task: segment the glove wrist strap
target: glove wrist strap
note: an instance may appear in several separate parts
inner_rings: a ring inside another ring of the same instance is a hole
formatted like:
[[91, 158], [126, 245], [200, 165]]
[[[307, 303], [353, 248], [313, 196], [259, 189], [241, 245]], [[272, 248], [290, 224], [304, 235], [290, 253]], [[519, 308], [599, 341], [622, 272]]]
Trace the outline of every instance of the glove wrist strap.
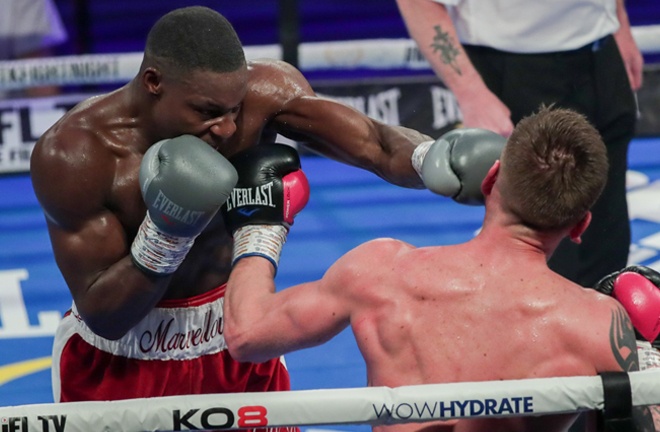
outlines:
[[168, 234], [160, 230], [152, 220], [148, 212], [140, 227], [137, 235], [131, 246], [131, 255], [134, 263], [142, 269], [150, 273], [157, 275], [168, 275], [176, 271], [193, 245], [196, 236], [192, 237], [181, 237]]
[[637, 340], [637, 352], [639, 359], [639, 367], [641, 371], [649, 369], [656, 369], [660, 368], [660, 351], [652, 346], [650, 342], [645, 341]]
[[246, 225], [237, 229], [233, 235], [234, 240], [232, 266], [240, 259], [249, 256], [260, 256], [269, 260], [277, 271], [281, 251], [286, 240], [288, 232], [285, 226], [279, 225]]
[[430, 140], [421, 143], [416, 147], [412, 155], [411, 159], [412, 165], [415, 170], [421, 178], [422, 176], [422, 167], [424, 159], [428, 151], [431, 146], [435, 141]]

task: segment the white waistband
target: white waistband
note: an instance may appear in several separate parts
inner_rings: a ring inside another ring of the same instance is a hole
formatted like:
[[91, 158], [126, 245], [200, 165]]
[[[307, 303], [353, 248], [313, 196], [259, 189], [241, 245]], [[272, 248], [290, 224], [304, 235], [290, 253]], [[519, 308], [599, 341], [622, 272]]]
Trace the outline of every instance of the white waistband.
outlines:
[[185, 360], [219, 352], [227, 348], [223, 334], [223, 316], [222, 312], [223, 298], [216, 298], [208, 303], [185, 307], [156, 307], [123, 337], [117, 340], [108, 340], [93, 333], [81, 318], [74, 303], [68, 322], [75, 327], [75, 331], [89, 344], [103, 351], [119, 356], [130, 358], [148, 360]]

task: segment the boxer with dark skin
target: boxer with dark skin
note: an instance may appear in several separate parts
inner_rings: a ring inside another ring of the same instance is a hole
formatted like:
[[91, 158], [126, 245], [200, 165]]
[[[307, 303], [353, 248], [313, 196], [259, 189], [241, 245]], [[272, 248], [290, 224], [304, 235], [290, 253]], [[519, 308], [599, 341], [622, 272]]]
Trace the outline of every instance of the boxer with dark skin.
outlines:
[[[93, 98], [78, 105], [46, 132], [36, 145], [31, 163], [34, 188], [45, 211], [57, 261], [81, 313], [101, 336], [117, 338], [136, 323], [159, 299], [195, 296], [223, 284], [228, 276], [226, 245], [230, 240], [218, 219], [203, 233], [178, 271], [166, 278], [151, 278], [133, 266], [127, 251], [146, 213], [137, 178], [142, 155], [154, 142], [184, 134], [197, 136], [227, 157], [247, 147], [273, 142], [277, 133], [304, 141], [309, 148], [326, 156], [373, 171], [388, 181], [405, 187], [424, 188], [410, 161], [415, 145], [430, 138], [406, 128], [386, 126], [344, 105], [317, 97], [307, 81], [299, 71], [284, 62], [267, 60], [245, 63], [237, 38], [233, 43], [235, 67], [226, 72], [191, 67], [181, 71], [147, 49], [139, 74], [127, 85], [111, 93]], [[208, 13], [200, 7], [197, 13]]]
[[[282, 365], [255, 372], [227, 358], [222, 332], [221, 300], [231, 267], [232, 239], [218, 216], [189, 236], [172, 238], [167, 224], [183, 222], [154, 216], [163, 209], [175, 216], [195, 214], [195, 209], [174, 201], [169, 193], [207, 205], [214, 201], [207, 184], [216, 180], [223, 195], [233, 188], [231, 174], [220, 180], [215, 169], [186, 166], [187, 161], [217, 161], [217, 170], [233, 171], [224, 159], [253, 146], [273, 144], [278, 134], [303, 143], [308, 149], [335, 160], [370, 171], [391, 183], [412, 189], [425, 187], [411, 159], [422, 142], [429, 144], [430, 137], [413, 130], [382, 124], [343, 104], [317, 97], [304, 76], [291, 65], [277, 60], [246, 61], [240, 41], [231, 25], [221, 14], [204, 7], [187, 7], [166, 14], [150, 30], [140, 71], [132, 81], [115, 91], [86, 100], [69, 111], [39, 139], [32, 154], [31, 172], [34, 189], [45, 214], [55, 259], [73, 297], [72, 309], [59, 326], [54, 345], [53, 384], [55, 401], [111, 399], [225, 391], [259, 391], [288, 389], [288, 374]], [[208, 372], [187, 383], [193, 363]], [[146, 204], [149, 186], [167, 184]], [[201, 140], [216, 151], [211, 156], [195, 145]], [[147, 157], [145, 153], [163, 140], [167, 142]], [[173, 310], [188, 318], [172, 319]], [[139, 386], [121, 384], [131, 380], [141, 382]], [[421, 163], [428, 147], [415, 158]]]
[[[213, 169], [185, 169], [186, 161], [214, 159], [192, 144], [201, 140], [217, 152], [217, 170], [226, 170], [223, 159], [249, 147], [274, 143], [277, 134], [303, 142], [311, 150], [341, 162], [372, 171], [389, 182], [408, 188], [425, 187], [410, 161], [417, 144], [430, 138], [410, 129], [382, 124], [347, 106], [317, 97], [304, 76], [289, 64], [277, 60], [246, 61], [240, 41], [230, 23], [220, 13], [204, 7], [188, 7], [165, 14], [150, 30], [140, 71], [132, 81], [115, 91], [88, 99], [70, 110], [39, 139], [32, 154], [31, 173], [34, 189], [45, 214], [56, 262], [73, 297], [72, 308], [60, 324], [53, 348], [53, 388], [55, 401], [104, 400], [200, 393], [289, 390], [288, 372], [278, 358], [256, 365], [235, 362], [227, 355], [222, 332], [222, 297], [231, 266], [232, 239], [218, 215], [198, 235], [174, 240], [152, 224], [144, 214], [158, 209], [157, 200], [145, 205], [139, 177], [161, 162], [162, 168], [175, 162], [189, 177], [170, 176], [168, 190], [186, 198], [179, 188], [203, 197], [202, 189], [217, 176]], [[180, 141], [170, 141], [147, 160], [144, 154], [156, 143], [184, 135], [189, 137]], [[194, 243], [171, 252], [161, 247], [169, 242], [183, 243], [194, 238]], [[218, 187], [218, 191], [232, 191], [231, 174]]]

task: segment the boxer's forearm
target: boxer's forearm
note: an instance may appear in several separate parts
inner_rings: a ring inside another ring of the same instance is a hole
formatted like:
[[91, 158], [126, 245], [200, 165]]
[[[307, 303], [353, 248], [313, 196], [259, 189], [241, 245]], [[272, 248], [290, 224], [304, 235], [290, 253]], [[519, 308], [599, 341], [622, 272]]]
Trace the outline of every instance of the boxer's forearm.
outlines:
[[113, 340], [121, 337], [147, 315], [163, 297], [171, 280], [171, 276], [151, 276], [146, 274], [133, 264], [131, 257], [127, 256], [98, 275], [97, 279], [84, 290], [81, 290], [73, 297], [82, 319], [94, 333], [104, 338]]
[[423, 183], [412, 167], [410, 157], [418, 144], [431, 138], [417, 131], [399, 126], [392, 126], [372, 119], [351, 107], [333, 100], [315, 97], [301, 97], [287, 103], [286, 110], [276, 116], [274, 126], [278, 133], [303, 142], [311, 150], [334, 160], [370, 171], [389, 182], [403, 187], [423, 188]]
[[385, 125], [379, 122], [373, 121], [379, 137], [378, 141], [381, 148], [386, 157], [380, 165], [383, 172], [378, 174], [392, 183], [400, 186], [418, 189], [426, 188], [422, 180], [415, 170], [412, 164], [412, 155], [416, 147], [421, 143], [434, 139], [434, 138], [415, 130], [400, 126], [395, 126]]

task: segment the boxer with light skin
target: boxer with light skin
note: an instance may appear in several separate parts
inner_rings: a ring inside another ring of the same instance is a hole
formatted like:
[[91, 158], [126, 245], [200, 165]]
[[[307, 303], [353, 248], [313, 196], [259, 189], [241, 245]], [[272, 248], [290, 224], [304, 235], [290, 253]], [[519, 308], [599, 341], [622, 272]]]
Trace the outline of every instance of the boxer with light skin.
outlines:
[[[217, 212], [237, 181], [236, 172], [226, 159], [251, 148], [267, 152], [278, 134], [300, 142], [310, 150], [346, 164], [365, 169], [396, 185], [412, 188], [427, 188], [461, 202], [478, 202], [483, 199], [477, 185], [502, 149], [502, 141], [485, 130], [435, 140], [414, 130], [380, 123], [345, 105], [318, 97], [302, 74], [286, 62], [272, 60], [246, 61], [240, 41], [230, 23], [219, 12], [197, 6], [174, 10], [157, 21], [148, 34], [143, 61], [136, 77], [122, 88], [79, 103], [39, 138], [31, 157], [31, 176], [36, 195], [43, 208], [55, 257], [74, 302], [58, 328], [53, 349], [53, 388], [55, 401], [109, 400], [202, 393], [289, 390], [289, 375], [279, 358], [255, 364], [235, 362], [227, 353], [222, 331], [224, 286], [231, 268], [232, 239]], [[433, 163], [446, 170], [425, 184], [418, 171]], [[273, 164], [281, 157], [270, 152]], [[477, 177], [466, 186], [464, 178]]]
[[[234, 268], [229, 279], [224, 306], [225, 336], [231, 356], [242, 361], [262, 361], [290, 351], [322, 344], [350, 325], [366, 364], [368, 385], [395, 387], [407, 385], [572, 376], [591, 376], [606, 371], [635, 371], [639, 369], [633, 326], [624, 308], [618, 302], [591, 289], [585, 289], [550, 270], [546, 262], [564, 236], [578, 243], [590, 220], [590, 209], [605, 184], [608, 164], [605, 147], [598, 132], [581, 115], [569, 110], [541, 108], [539, 112], [521, 121], [508, 140], [500, 160], [493, 164], [481, 185], [487, 207], [482, 230], [465, 244], [418, 248], [396, 239], [382, 238], [363, 243], [339, 258], [320, 279], [276, 291], [274, 276], [280, 248], [257, 249], [255, 242], [234, 250]], [[558, 415], [454, 420], [433, 423], [378, 426], [374, 430], [469, 432], [555, 432], [568, 430], [578, 413]], [[262, 237], [285, 239], [288, 226], [281, 217], [263, 216], [256, 205], [244, 207], [260, 217], [253, 218], [235, 207], [222, 206], [227, 224], [239, 239], [246, 230], [255, 230]], [[654, 431], [649, 409], [634, 408], [634, 421], [639, 431]], [[250, 174], [249, 188], [263, 184]], [[306, 195], [306, 188], [294, 187], [292, 193]], [[244, 168], [236, 166], [241, 179]], [[422, 174], [433, 175], [432, 168]]]

